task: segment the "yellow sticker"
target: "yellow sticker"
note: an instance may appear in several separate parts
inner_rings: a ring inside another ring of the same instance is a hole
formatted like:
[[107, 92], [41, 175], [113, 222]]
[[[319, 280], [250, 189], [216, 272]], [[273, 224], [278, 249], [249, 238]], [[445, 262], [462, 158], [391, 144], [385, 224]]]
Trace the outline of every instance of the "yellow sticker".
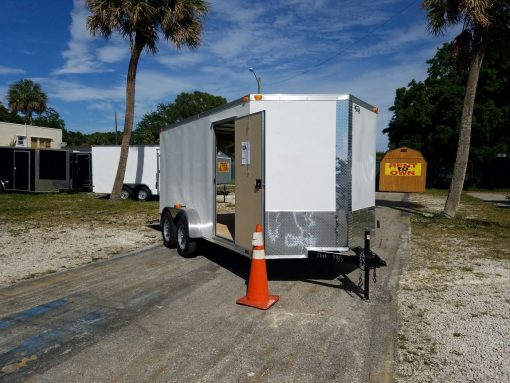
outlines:
[[220, 172], [229, 172], [230, 170], [230, 163], [228, 162], [218, 162], [217, 165], [217, 170]]
[[421, 176], [422, 163], [398, 162], [394, 162], [392, 163], [385, 163], [384, 174], [390, 176]]

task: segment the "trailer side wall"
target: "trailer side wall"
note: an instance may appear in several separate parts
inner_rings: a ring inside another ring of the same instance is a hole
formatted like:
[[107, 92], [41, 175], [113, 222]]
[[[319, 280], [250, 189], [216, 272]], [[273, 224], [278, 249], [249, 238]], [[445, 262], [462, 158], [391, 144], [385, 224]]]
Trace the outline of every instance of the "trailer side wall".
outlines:
[[215, 133], [214, 134], [213, 123], [234, 117], [239, 117], [249, 114], [249, 104], [238, 104], [231, 107], [203, 117], [184, 122], [164, 131], [160, 135], [161, 159], [160, 212], [166, 207], [170, 207], [179, 204], [195, 209], [200, 215], [200, 225], [202, 236], [211, 239], [214, 234], [214, 216], [215, 186], [214, 181], [216, 158], [214, 147]]
[[[146, 185], [154, 196], [158, 194], [157, 184], [158, 180], [157, 174], [158, 166], [157, 167], [158, 156], [157, 151], [159, 147], [153, 146], [130, 146], [127, 160], [124, 184], [129, 184]], [[120, 154], [120, 146], [96, 146], [92, 148], [92, 166], [93, 188], [93, 193], [111, 193], [116, 175]]]

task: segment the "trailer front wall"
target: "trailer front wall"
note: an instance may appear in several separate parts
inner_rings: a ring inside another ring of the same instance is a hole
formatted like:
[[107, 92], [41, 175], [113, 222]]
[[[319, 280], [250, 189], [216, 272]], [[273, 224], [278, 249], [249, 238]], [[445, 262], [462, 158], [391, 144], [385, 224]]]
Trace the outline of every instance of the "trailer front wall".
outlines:
[[266, 253], [269, 259], [273, 255], [280, 257], [306, 257], [308, 247], [337, 247], [336, 229], [335, 153], [336, 100], [284, 100], [251, 101], [251, 113], [265, 110], [266, 122], [265, 137], [265, 209]]
[[348, 217], [348, 240], [349, 246], [364, 246], [364, 234], [365, 230], [372, 230], [375, 226], [375, 202], [376, 146], [376, 115], [371, 106], [365, 104], [361, 101], [356, 99], [352, 99], [350, 111], [351, 113], [351, 153], [351, 167], [352, 191], [351, 189], [352, 201], [351, 212]]

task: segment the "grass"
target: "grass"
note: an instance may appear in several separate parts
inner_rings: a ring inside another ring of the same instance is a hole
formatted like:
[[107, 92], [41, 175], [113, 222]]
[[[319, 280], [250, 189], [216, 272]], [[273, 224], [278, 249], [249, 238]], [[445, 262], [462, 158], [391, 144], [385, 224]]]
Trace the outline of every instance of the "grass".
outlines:
[[27, 224], [33, 227], [81, 224], [94, 225], [98, 223], [125, 225], [136, 225], [145, 224], [159, 220], [159, 201], [150, 201], [142, 202], [131, 200], [123, 200], [114, 202], [90, 193], [68, 194], [64, 193], [54, 194], [34, 194], [2, 193], [0, 197], [0, 221], [4, 224]]
[[[471, 258], [510, 259], [510, 209], [497, 207], [494, 203], [483, 201], [465, 194], [462, 197], [461, 208], [454, 219], [447, 218], [436, 212], [432, 214], [421, 208], [417, 209], [411, 218], [413, 235], [415, 235], [418, 242], [421, 241], [428, 246], [421, 249], [436, 257], [456, 257], [456, 252], [462, 252], [462, 255], [468, 254]], [[446, 196], [447, 191], [432, 190], [426, 193], [433, 196]], [[463, 271], [473, 271], [472, 265], [463, 266]], [[450, 261], [455, 262], [455, 258]]]

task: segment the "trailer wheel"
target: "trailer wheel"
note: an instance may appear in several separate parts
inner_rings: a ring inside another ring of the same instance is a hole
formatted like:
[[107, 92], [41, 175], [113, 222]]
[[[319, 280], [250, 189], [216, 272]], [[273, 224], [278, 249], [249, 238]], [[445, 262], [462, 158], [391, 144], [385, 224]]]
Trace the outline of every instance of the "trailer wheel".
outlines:
[[166, 211], [163, 215], [161, 221], [162, 234], [164, 245], [168, 248], [177, 248], [177, 229], [172, 219], [170, 212]]
[[132, 194], [132, 190], [128, 187], [124, 186], [122, 189], [121, 194], [120, 196], [122, 200], [126, 200], [131, 198]]
[[137, 199], [140, 201], [145, 201], [151, 198], [151, 191], [146, 187], [144, 186], [142, 186], [137, 189]]
[[197, 250], [197, 241], [189, 237], [189, 231], [187, 218], [182, 214], [178, 221], [176, 230], [177, 234], [177, 250], [180, 255], [184, 257], [193, 257]]

